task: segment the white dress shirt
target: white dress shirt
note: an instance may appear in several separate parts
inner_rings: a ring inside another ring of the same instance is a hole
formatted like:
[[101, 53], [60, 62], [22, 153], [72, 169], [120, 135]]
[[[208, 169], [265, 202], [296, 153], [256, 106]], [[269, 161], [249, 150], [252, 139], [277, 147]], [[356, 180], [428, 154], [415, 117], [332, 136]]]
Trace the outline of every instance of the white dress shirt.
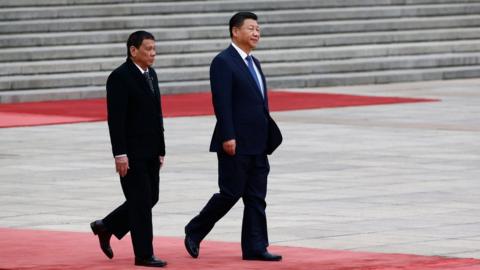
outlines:
[[[237, 51], [240, 55], [247, 67], [248, 69], [248, 63], [246, 59], [246, 58], [249, 54], [246, 53], [234, 43], [232, 41], [232, 45]], [[260, 73], [254, 61], [253, 60], [253, 64], [255, 72], [257, 76], [257, 79], [260, 84], [261, 89], [262, 93], [265, 93], [264, 88], [263, 81]]]

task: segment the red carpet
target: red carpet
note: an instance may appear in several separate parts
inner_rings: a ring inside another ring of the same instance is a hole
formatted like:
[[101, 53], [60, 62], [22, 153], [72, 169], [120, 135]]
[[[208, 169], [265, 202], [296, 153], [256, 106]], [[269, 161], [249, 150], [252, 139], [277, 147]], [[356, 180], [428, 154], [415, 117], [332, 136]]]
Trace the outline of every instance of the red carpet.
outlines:
[[[284, 256], [284, 260], [280, 262], [258, 262], [241, 260], [240, 243], [206, 241], [202, 243], [200, 258], [196, 259], [189, 257], [183, 247], [183, 239], [170, 237], [156, 237], [155, 242], [156, 255], [161, 258], [167, 260], [169, 264], [166, 269], [175, 270], [213, 270], [217, 269], [228, 270], [244, 269], [281, 270], [352, 270], [357, 269], [380, 270], [434, 270], [444, 269], [465, 270], [480, 270], [480, 259], [467, 259], [410, 255], [341, 251], [317, 249], [274, 246], [270, 247], [270, 251], [280, 253]], [[112, 247], [116, 256], [111, 260], [107, 259], [100, 251], [97, 240], [91, 233], [65, 232], [32, 230], [0, 229], [0, 269], [14, 269], [57, 270], [86, 269], [90, 270], [105, 269], [119, 270], [126, 269], [147, 269], [142, 267], [134, 267], [130, 239], [117, 240], [112, 237]]]
[[[44, 125], [98, 121], [102, 121], [106, 119], [105, 99], [87, 99], [85, 100], [71, 100], [6, 104], [0, 104], [0, 127], [11, 127]], [[403, 103], [437, 101], [431, 99], [367, 96], [317, 93], [305, 93], [278, 91], [273, 91], [269, 93], [270, 107], [271, 111], [279, 111], [356, 106]], [[163, 108], [165, 117], [194, 116], [214, 114], [211, 103], [211, 96], [209, 92], [202, 93], [165, 95], [162, 100]]]

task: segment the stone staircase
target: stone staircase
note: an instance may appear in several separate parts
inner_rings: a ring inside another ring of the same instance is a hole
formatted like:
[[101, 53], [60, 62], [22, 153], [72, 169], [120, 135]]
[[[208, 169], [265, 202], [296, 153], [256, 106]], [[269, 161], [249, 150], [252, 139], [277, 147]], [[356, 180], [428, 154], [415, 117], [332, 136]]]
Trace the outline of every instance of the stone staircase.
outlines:
[[480, 0], [269, 0], [156, 1], [152, 0], [0, 0], [0, 102], [4, 102], [101, 97], [105, 94], [105, 81], [110, 71], [124, 61], [126, 52], [125, 43], [127, 36], [135, 30], [142, 29], [152, 32], [157, 40], [157, 58], [155, 66], [158, 72], [162, 94], [209, 90], [208, 67], [213, 56], [228, 45], [228, 20], [237, 10], [251, 10], [258, 14], [262, 32], [261, 46], [253, 53], [260, 59], [268, 80], [269, 88], [294, 88], [340, 85], [367, 84], [480, 77]]

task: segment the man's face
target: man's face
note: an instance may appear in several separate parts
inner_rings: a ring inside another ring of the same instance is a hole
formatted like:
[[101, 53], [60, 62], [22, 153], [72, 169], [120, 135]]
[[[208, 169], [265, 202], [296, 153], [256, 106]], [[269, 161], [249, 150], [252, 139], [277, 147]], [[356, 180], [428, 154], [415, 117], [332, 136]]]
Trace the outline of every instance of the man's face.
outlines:
[[147, 69], [149, 67], [153, 65], [155, 58], [156, 53], [155, 48], [155, 41], [150, 39], [143, 39], [142, 43], [138, 49], [133, 46], [130, 47], [130, 52], [134, 62], [138, 65], [143, 69]]
[[235, 27], [232, 29], [233, 35], [234, 40], [237, 45], [249, 50], [256, 48], [260, 38], [260, 28], [256, 20], [250, 19], [245, 19], [241, 27]]

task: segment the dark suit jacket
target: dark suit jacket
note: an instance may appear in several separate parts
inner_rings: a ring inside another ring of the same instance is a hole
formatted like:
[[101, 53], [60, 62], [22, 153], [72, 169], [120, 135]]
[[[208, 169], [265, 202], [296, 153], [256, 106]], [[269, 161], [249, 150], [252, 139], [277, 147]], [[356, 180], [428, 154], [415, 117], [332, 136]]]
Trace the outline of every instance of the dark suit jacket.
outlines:
[[112, 72], [108, 78], [107, 83], [107, 97], [108, 123], [113, 155], [127, 154], [128, 157], [136, 159], [151, 158], [165, 155], [165, 148], [162, 110], [157, 77], [155, 70], [149, 67], [149, 73], [153, 80], [153, 85], [157, 94], [152, 93], [144, 76], [131, 60], [127, 59], [128, 60]]
[[219, 152], [223, 151], [222, 145], [225, 140], [236, 139], [236, 153], [246, 155], [271, 154], [276, 147], [280, 144], [282, 139], [280, 131], [275, 123], [269, 114], [267, 88], [265, 79], [259, 61], [253, 57], [253, 59], [261, 75], [265, 91], [265, 98], [263, 98], [254, 79], [251, 75], [244, 61], [232, 45], [217, 55], [213, 60], [210, 67], [210, 80], [212, 95], [214, 109], [217, 121], [212, 138], [210, 147], [210, 151], [215, 152]]

